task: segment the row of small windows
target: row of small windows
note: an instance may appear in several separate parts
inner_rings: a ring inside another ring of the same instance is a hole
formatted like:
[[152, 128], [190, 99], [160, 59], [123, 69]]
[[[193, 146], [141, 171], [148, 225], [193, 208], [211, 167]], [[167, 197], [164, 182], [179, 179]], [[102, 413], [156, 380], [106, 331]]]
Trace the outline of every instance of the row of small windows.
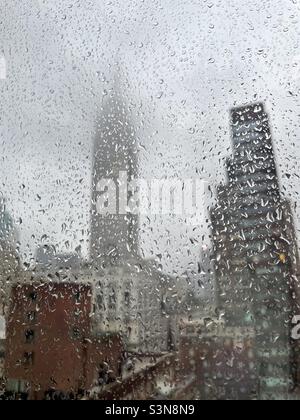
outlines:
[[[32, 329], [27, 329], [25, 332], [25, 340], [26, 344], [34, 344], [36, 336], [35, 331]], [[71, 338], [73, 339], [77, 339], [81, 338], [81, 334], [82, 336], [80, 329], [77, 327], [73, 327], [71, 331]]]
[[[114, 288], [110, 288], [110, 290], [108, 294], [108, 302], [107, 302], [109, 310], [114, 311], [117, 309], [117, 294], [115, 289]], [[96, 298], [97, 304], [99, 310], [104, 311], [106, 310], [105, 298], [103, 293], [99, 293]], [[125, 306], [125, 307], [129, 308], [131, 304], [131, 294], [129, 290], [124, 291], [123, 302]]]
[[[33, 302], [37, 301], [38, 297], [38, 293], [35, 291], [33, 291], [29, 293], [28, 298]], [[74, 294], [74, 298], [77, 303], [79, 303], [81, 300], [81, 295], [80, 291], [78, 291]]]

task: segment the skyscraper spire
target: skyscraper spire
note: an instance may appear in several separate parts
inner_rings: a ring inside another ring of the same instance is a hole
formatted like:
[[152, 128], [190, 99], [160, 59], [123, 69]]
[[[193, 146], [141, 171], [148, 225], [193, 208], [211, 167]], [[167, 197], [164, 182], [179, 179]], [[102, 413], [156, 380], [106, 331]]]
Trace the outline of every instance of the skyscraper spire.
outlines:
[[[121, 188], [127, 187], [119, 183], [120, 172], [126, 172], [128, 181], [138, 175], [138, 164], [136, 142], [136, 135], [129, 109], [121, 89], [120, 79], [115, 73], [113, 86], [107, 93], [103, 100], [102, 111], [97, 121], [93, 155], [92, 190], [91, 240], [91, 259], [95, 265], [106, 263], [121, 264], [138, 255], [138, 218], [131, 214], [121, 214], [120, 201]], [[102, 215], [97, 211], [97, 201], [101, 192], [98, 187], [102, 179], [110, 179], [116, 186], [116, 214]]]

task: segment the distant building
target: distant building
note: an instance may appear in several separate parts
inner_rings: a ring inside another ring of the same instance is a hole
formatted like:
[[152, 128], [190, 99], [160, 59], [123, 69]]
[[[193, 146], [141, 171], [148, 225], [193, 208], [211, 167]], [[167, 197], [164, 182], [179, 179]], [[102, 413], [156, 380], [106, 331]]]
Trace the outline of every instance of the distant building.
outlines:
[[154, 265], [152, 267], [149, 262], [136, 260], [134, 265], [113, 266], [95, 274], [97, 280], [95, 290], [95, 305], [94, 330], [99, 333], [104, 332], [121, 333], [128, 351], [140, 353], [150, 353], [159, 354], [164, 351], [168, 351], [168, 327], [169, 323], [168, 314], [164, 308], [164, 298], [169, 286], [176, 280], [158, 272]]
[[12, 218], [9, 213], [6, 206], [6, 201], [4, 197], [0, 196], [0, 257], [1, 261], [0, 268], [0, 315], [5, 314], [9, 297], [11, 283], [14, 278], [20, 271], [20, 261], [17, 249], [17, 233]]
[[58, 270], [70, 271], [79, 269], [83, 262], [80, 252], [66, 253], [58, 253], [54, 245], [45, 245], [38, 248], [36, 252], [36, 271], [48, 271], [49, 273], [53, 273]]
[[[120, 172], [127, 172], [128, 182], [138, 176], [138, 166], [137, 137], [129, 106], [123, 96], [118, 82], [116, 82], [114, 88], [103, 101], [102, 111], [96, 125], [96, 134], [93, 153], [92, 186], [91, 233], [90, 257], [94, 264], [99, 267], [107, 261], [109, 265], [113, 260], [116, 264], [121, 264], [135, 258], [138, 254], [139, 245], [138, 240], [139, 220], [138, 216], [131, 213], [123, 214], [120, 205], [120, 189], [127, 185], [118, 183]], [[116, 214], [110, 214], [100, 215], [97, 207], [97, 201], [104, 192], [99, 183], [103, 180], [111, 180], [116, 186]]]
[[226, 327], [224, 323], [218, 319], [208, 318], [199, 319], [195, 321], [183, 320], [180, 325], [180, 332], [179, 363], [186, 380], [193, 375], [195, 379], [193, 399], [210, 400], [218, 400], [223, 399], [228, 400], [247, 400], [255, 398], [258, 385], [258, 377], [255, 360], [254, 345], [255, 334], [253, 328], [239, 327]]
[[219, 308], [224, 310], [227, 327], [250, 327], [255, 329], [255, 347], [257, 366], [260, 382], [258, 389], [262, 398], [286, 397], [295, 379], [294, 365], [295, 357], [290, 344], [291, 319], [294, 303], [292, 296], [298, 258], [292, 211], [288, 202], [281, 197], [269, 122], [263, 105], [259, 103], [240, 108], [231, 111], [231, 123], [234, 155], [227, 163], [228, 184], [219, 188], [218, 195], [218, 203], [211, 213], [215, 248], [216, 269], [216, 282]]
[[91, 321], [92, 313], [92, 289], [88, 284], [64, 283], [42, 283], [15, 285], [12, 290], [11, 303], [8, 319], [7, 330], [5, 366], [5, 375], [7, 379], [7, 391], [15, 393], [27, 393], [30, 399], [41, 399], [55, 395], [75, 395], [101, 383], [106, 384], [115, 380], [120, 376], [123, 348], [121, 340], [118, 335], [109, 334], [95, 337], [92, 333]]
[[0, 340], [5, 340], [6, 334], [6, 324], [5, 317], [1, 315], [0, 316]]
[[[139, 217], [129, 212], [125, 214], [119, 214], [120, 183], [117, 182], [121, 171], [127, 172], [129, 180], [138, 177], [138, 158], [136, 140], [136, 134], [128, 106], [117, 88], [104, 101], [102, 113], [97, 123], [97, 134], [94, 147], [94, 156], [92, 180], [91, 237], [90, 255], [91, 263], [97, 280], [96, 289], [96, 304], [98, 324], [94, 327], [104, 331], [122, 332], [128, 350], [145, 353], [160, 353], [168, 350], [168, 328], [169, 322], [163, 307], [163, 301], [167, 289], [171, 290], [176, 284], [176, 280], [164, 274], [150, 261], [145, 261], [139, 254]], [[103, 193], [99, 187], [99, 182], [104, 179], [110, 179], [116, 184], [117, 214], [100, 214], [97, 210], [97, 200]], [[129, 191], [125, 201], [131, 196]]]

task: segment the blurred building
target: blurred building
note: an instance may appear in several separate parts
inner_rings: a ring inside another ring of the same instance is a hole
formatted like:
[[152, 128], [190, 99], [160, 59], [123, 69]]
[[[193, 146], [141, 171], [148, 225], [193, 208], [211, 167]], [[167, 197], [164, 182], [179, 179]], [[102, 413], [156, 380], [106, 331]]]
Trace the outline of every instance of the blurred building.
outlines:
[[[128, 191], [123, 194], [121, 188], [126, 186], [127, 181], [119, 179], [120, 172], [127, 172], [128, 181], [138, 177], [138, 165], [137, 140], [130, 108], [122, 96], [117, 83], [103, 103], [102, 113], [97, 123], [97, 133], [94, 148], [94, 156], [92, 180], [91, 237], [90, 255], [93, 271], [98, 279], [96, 287], [96, 306], [98, 323], [96, 327], [103, 331], [122, 332], [127, 348], [132, 351], [147, 353], [160, 353], [168, 349], [168, 328], [169, 322], [163, 309], [163, 301], [166, 291], [176, 287], [176, 280], [164, 274], [155, 264], [142, 258], [139, 252], [139, 216], [131, 212], [122, 213], [120, 206], [120, 199], [125, 200], [127, 209], [127, 202], [132, 193]], [[97, 200], [105, 193], [99, 183], [103, 179], [110, 180], [116, 188], [116, 214], [100, 214], [97, 208]]]
[[290, 342], [290, 323], [294, 305], [293, 294], [293, 286], [298, 258], [292, 211], [288, 202], [281, 197], [269, 122], [263, 105], [259, 103], [240, 108], [231, 111], [231, 120], [233, 147], [233, 156], [227, 163], [228, 184], [219, 188], [218, 195], [218, 203], [211, 213], [216, 257], [216, 278], [219, 307], [225, 311], [226, 326], [239, 328], [250, 327], [255, 329], [255, 348], [258, 373], [260, 380], [258, 390], [262, 398], [278, 398], [285, 397], [293, 384], [295, 372], [293, 370], [295, 358]]
[[80, 252], [66, 253], [58, 253], [55, 246], [50, 244], [51, 245], [44, 245], [39, 247], [36, 252], [36, 271], [41, 272], [45, 272], [54, 273], [61, 270], [65, 271], [69, 270], [71, 272], [78, 269], [82, 266], [83, 262]]
[[[168, 351], [169, 328], [170, 322], [168, 308], [165, 304], [166, 295], [177, 292], [171, 285], [175, 283], [174, 279], [161, 273], [147, 261], [136, 260], [134, 264], [122, 265], [113, 265], [94, 274], [97, 279], [95, 290], [95, 305], [94, 330], [98, 333], [121, 333], [128, 351], [139, 353], [159, 354]], [[172, 329], [177, 319], [175, 315], [172, 321]]]
[[20, 261], [17, 249], [17, 232], [14, 225], [13, 220], [8, 211], [6, 205], [6, 201], [4, 197], [0, 196], [0, 268], [0, 315], [5, 314], [9, 297], [12, 279], [20, 272]]
[[5, 354], [5, 340], [2, 338], [0, 338], [0, 392], [3, 385], [4, 372]]
[[92, 332], [91, 322], [92, 310], [92, 289], [88, 284], [70, 283], [41, 283], [21, 284], [13, 286], [7, 329], [5, 368], [5, 375], [7, 379], [6, 387], [8, 392], [29, 394], [30, 399], [41, 399], [54, 394], [71, 395], [75, 396], [82, 391], [89, 389], [98, 384], [101, 379], [105, 384], [113, 381], [120, 376], [123, 348], [120, 337], [116, 335], [94, 336]]
[[210, 400], [247, 400], [255, 398], [258, 385], [258, 378], [255, 361], [255, 355], [254, 350], [255, 338], [254, 329], [245, 327], [234, 328], [226, 327], [223, 321], [216, 318], [200, 318], [195, 321], [183, 320], [180, 325], [180, 330], [179, 365], [184, 375], [184, 380], [187, 381], [194, 377], [194, 390], [193, 399]]
[[[96, 123], [96, 133], [93, 152], [92, 187], [91, 232], [91, 245], [90, 250], [91, 258], [96, 266], [109, 262], [123, 263], [137, 256], [139, 247], [138, 240], [139, 218], [132, 213], [128, 213], [120, 205], [121, 200], [126, 208], [130, 192], [122, 194], [123, 189], [127, 187], [127, 178], [121, 181], [119, 172], [126, 172], [128, 181], [138, 177], [138, 165], [137, 136], [133, 119], [132, 110], [123, 95], [119, 80], [115, 82], [107, 97], [103, 100], [101, 112]], [[111, 211], [101, 215], [97, 208], [97, 200], [105, 194], [100, 184], [102, 180], [109, 180], [115, 185], [115, 200], [107, 201], [107, 205], [115, 205], [115, 212]]]

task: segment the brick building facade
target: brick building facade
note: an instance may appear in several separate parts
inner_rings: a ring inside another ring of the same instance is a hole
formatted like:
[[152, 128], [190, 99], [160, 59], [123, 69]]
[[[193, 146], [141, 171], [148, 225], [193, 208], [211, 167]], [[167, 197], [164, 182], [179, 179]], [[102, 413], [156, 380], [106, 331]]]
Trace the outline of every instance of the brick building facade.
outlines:
[[7, 325], [7, 348], [5, 364], [5, 374], [7, 378], [7, 390], [14, 392], [27, 392], [31, 399], [42, 399], [48, 391], [58, 391], [66, 394], [71, 392], [76, 394], [81, 390], [89, 389], [98, 381], [104, 366], [108, 366], [109, 380], [114, 380], [119, 374], [123, 351], [121, 339], [116, 335], [96, 337], [91, 336], [92, 291], [90, 285], [68, 283], [64, 284], [41, 283], [30, 285], [17, 285], [12, 288], [11, 302]]

